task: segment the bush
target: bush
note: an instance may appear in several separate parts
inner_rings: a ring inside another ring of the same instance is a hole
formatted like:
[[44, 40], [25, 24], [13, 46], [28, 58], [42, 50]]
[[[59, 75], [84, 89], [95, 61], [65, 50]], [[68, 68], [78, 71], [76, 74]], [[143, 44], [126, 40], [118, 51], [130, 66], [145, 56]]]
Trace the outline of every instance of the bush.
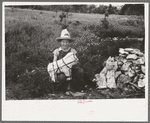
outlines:
[[[49, 46], [51, 42], [47, 42], [47, 38], [48, 38], [54, 34], [50, 31], [52, 30], [46, 29], [46, 30], [39, 26], [35, 26], [31, 25], [28, 23], [18, 23], [14, 25], [9, 27], [8, 26], [8, 30], [5, 35], [6, 41], [6, 72], [6, 86], [8, 86], [11, 82], [15, 85], [17, 86], [18, 82], [19, 82], [19, 85], [18, 86], [21, 86], [22, 87], [17, 89], [27, 88], [25, 87], [27, 86], [23, 86], [25, 81], [27, 81], [27, 79], [29, 79], [24, 73], [27, 69], [27, 71], [31, 71], [35, 69], [36, 67], [43, 68], [47, 69], [46, 68], [49, 62], [52, 61], [52, 53], [48, 52], [48, 46]], [[38, 85], [37, 80], [33, 80], [36, 82], [29, 82], [28, 84], [29, 88], [30, 86], [34, 86], [33, 88]], [[14, 89], [13, 92], [14, 93], [19, 93], [18, 91]], [[43, 81], [39, 79], [42, 85], [42, 83]], [[22, 76], [21, 78], [19, 77], [18, 79], [18, 76]], [[31, 78], [34, 77], [36, 76], [31, 76]], [[22, 86], [21, 83], [21, 79], [22, 81]], [[30, 95], [31, 96], [32, 96], [31, 92]], [[40, 76], [40, 75], [41, 74], [37, 75]], [[21, 94], [21, 89], [20, 92]]]
[[48, 93], [52, 93], [54, 90], [54, 86], [51, 82], [50, 84], [49, 78], [47, 72], [48, 71], [42, 70], [37, 70], [37, 68], [34, 72], [28, 71], [27, 71], [23, 74], [21, 74], [18, 78], [18, 79], [15, 84], [12, 83], [7, 87], [10, 88], [11, 92], [13, 96], [8, 98], [20, 99], [24, 99], [37, 98], [42, 97], [48, 94]]
[[72, 45], [72, 47], [73, 47], [77, 50], [78, 54], [79, 62], [80, 60], [81, 65], [85, 71], [89, 76], [91, 79], [94, 75], [96, 70], [97, 71], [102, 69], [102, 64], [105, 59], [106, 59], [107, 55], [105, 57], [106, 52], [105, 51], [105, 55], [103, 51], [106, 50], [107, 47], [102, 44], [102, 42], [100, 42], [100, 38], [98, 37], [94, 34], [89, 31], [85, 31], [79, 39], [78, 37]]

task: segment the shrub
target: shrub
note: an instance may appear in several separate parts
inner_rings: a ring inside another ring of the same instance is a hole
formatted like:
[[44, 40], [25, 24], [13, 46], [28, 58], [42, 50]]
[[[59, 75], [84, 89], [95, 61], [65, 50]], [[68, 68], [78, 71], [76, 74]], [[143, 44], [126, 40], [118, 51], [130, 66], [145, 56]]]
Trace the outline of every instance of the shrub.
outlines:
[[101, 51], [104, 51], [106, 48], [100, 41], [99, 37], [98, 37], [94, 34], [89, 31], [85, 31], [79, 39], [78, 37], [72, 45], [72, 47], [73, 47], [77, 50], [78, 54], [78, 57], [82, 67], [83, 67], [85, 71], [89, 76], [91, 79], [94, 76], [95, 72], [95, 71], [99, 70], [99, 72], [102, 68], [102, 64], [105, 59], [106, 56], [102, 53], [105, 53]]
[[[52, 62], [52, 53], [48, 52], [48, 45], [52, 42], [47, 42], [47, 38], [48, 38], [53, 35], [53, 34], [50, 29], [47, 28], [46, 30], [39, 26], [34, 26], [24, 22], [25, 23], [18, 23], [9, 27], [8, 26], [8, 30], [5, 35], [6, 41], [6, 66], [6, 86], [8, 86], [11, 82], [15, 85], [17, 86], [18, 81], [20, 84], [18, 85], [22, 87], [17, 89], [19, 89], [23, 88], [21, 84], [21, 83], [21, 79], [22, 81], [23, 86], [25, 84], [23, 83], [28, 77], [24, 75], [24, 72], [25, 70], [30, 71], [34, 70], [37, 67], [46, 69], [46, 67], [51, 60]], [[34, 85], [27, 85], [30, 86], [35, 86], [39, 85], [35, 82], [30, 82], [29, 84], [33, 83], [32, 84]], [[18, 78], [18, 76], [23, 76], [20, 78]], [[31, 76], [31, 78], [34, 77], [36, 76]], [[42, 80], [39, 79], [41, 82], [42, 84]], [[17, 91], [13, 93], [17, 93]], [[31, 96], [32, 96], [31, 92], [30, 95]]]
[[19, 99], [26, 99], [39, 98], [44, 96], [48, 94], [48, 93], [52, 93], [54, 89], [54, 86], [51, 82], [50, 84], [49, 78], [47, 72], [47, 71], [41, 69], [39, 70], [35, 70], [34, 72], [28, 71], [27, 71], [23, 74], [21, 74], [18, 78], [17, 82], [15, 84], [11, 83], [8, 87], [10, 89], [13, 96], [13, 97], [10, 98]]

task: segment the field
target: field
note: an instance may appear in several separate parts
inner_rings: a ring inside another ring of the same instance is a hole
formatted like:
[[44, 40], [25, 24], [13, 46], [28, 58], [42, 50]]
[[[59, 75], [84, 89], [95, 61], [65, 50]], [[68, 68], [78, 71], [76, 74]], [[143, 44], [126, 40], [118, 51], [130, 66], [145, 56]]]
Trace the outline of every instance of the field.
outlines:
[[[60, 23], [59, 15], [61, 12], [56, 13], [54, 12], [35, 10], [27, 10], [17, 9], [13, 12], [10, 8], [5, 8], [5, 34], [6, 76], [6, 99], [10, 100], [27, 99], [71, 99], [75, 98], [84, 99], [90, 99], [125, 98], [140, 98], [144, 96], [143, 94], [138, 96], [126, 94], [120, 90], [117, 89], [113, 90], [105, 89], [107, 90], [96, 90], [94, 87], [90, 90], [86, 91], [86, 95], [79, 97], [66, 96], [63, 92], [54, 93], [54, 89], [48, 80], [48, 74], [46, 70], [48, 63], [52, 62], [53, 56], [52, 51], [60, 45], [54, 40], [59, 37], [63, 26], [66, 26], [72, 37], [77, 39], [72, 43], [72, 47], [78, 51], [80, 63], [87, 74], [90, 78], [92, 80], [95, 74], [100, 72], [104, 68], [103, 64], [105, 60], [109, 57], [107, 50], [107, 45], [112, 43], [111, 42], [110, 38], [116, 37], [125, 38], [126, 36], [131, 37], [136, 39], [131, 41], [127, 38], [123, 41], [118, 41], [117, 43], [118, 47], [126, 47], [137, 48], [144, 52], [144, 47], [141, 42], [137, 42], [137, 38], [141, 38], [145, 37], [144, 24], [143, 20], [136, 16], [118, 15], [110, 15], [106, 21], [104, 21], [104, 15], [96, 14], [92, 14], [72, 13], [67, 19]], [[120, 18], [127, 18], [128, 21], [121, 20]]]

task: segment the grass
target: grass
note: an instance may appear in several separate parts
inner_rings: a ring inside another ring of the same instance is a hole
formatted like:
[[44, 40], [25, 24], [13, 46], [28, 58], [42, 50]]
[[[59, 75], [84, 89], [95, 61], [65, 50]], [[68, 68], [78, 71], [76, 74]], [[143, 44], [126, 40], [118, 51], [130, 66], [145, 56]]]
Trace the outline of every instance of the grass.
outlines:
[[[54, 12], [49, 12], [34, 10], [23, 10], [19, 9], [13, 13], [10, 9], [5, 9], [5, 31], [6, 53], [6, 83], [7, 99], [33, 99], [37, 98], [44, 99], [42, 98], [48, 99], [48, 93], [53, 93], [53, 86], [48, 80], [48, 74], [46, 68], [49, 62], [52, 62], [53, 56], [52, 51], [59, 46], [55, 39], [59, 37], [62, 29], [59, 20], [59, 11], [56, 16]], [[91, 14], [73, 13], [72, 12], [73, 16], [68, 18], [66, 23], [69, 24], [67, 28], [73, 38], [76, 38], [75, 42], [72, 43], [72, 47], [76, 49], [78, 52], [80, 62], [83, 68], [92, 81], [93, 76], [101, 71], [103, 67], [103, 63], [108, 57], [107, 49], [107, 45], [111, 43], [111, 41], [101, 41], [101, 37], [108, 38], [106, 37], [120, 36], [125, 37], [130, 35], [134, 36], [142, 37], [144, 34], [142, 27], [133, 26], [132, 24], [129, 26], [125, 26], [118, 23], [117, 19], [125, 17], [133, 20], [134, 18], [129, 16], [117, 15], [111, 15], [108, 19], [109, 24], [107, 29], [104, 28], [102, 21], [105, 15], [95, 14]], [[136, 41], [124, 40], [126, 41], [118, 41], [117, 44], [120, 47], [132, 47], [136, 43], [140, 43]], [[101, 94], [101, 97], [95, 89], [95, 98], [104, 98]], [[36, 72], [34, 75], [32, 72], [34, 69]], [[115, 97], [118, 98], [124, 98], [122, 97]], [[87, 93], [92, 93], [91, 91]], [[64, 98], [69, 98], [68, 96]], [[87, 98], [92, 98], [91, 96]]]

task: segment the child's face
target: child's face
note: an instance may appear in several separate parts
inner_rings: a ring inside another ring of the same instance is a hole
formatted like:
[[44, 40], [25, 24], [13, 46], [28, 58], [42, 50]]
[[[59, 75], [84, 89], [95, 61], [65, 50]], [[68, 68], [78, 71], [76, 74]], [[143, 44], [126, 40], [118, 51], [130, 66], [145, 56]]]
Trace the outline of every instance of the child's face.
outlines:
[[70, 45], [70, 44], [69, 40], [61, 40], [60, 44], [62, 49], [68, 49]]

